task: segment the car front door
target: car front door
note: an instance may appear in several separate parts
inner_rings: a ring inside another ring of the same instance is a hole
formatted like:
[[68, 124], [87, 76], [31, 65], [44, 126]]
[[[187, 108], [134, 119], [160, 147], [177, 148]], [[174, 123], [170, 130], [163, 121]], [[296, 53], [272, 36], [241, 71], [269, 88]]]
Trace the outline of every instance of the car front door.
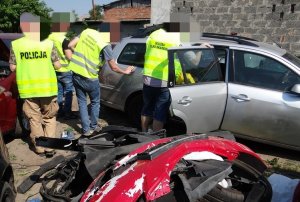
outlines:
[[229, 130], [245, 138], [256, 140], [265, 141], [277, 145], [279, 144], [284, 147], [296, 148], [300, 149], [300, 96], [292, 93], [289, 91], [293, 85], [300, 84], [300, 76], [290, 68], [288, 63], [278, 57], [266, 55], [248, 51], [233, 50], [233, 64], [234, 70], [232, 73], [233, 77], [228, 85], [228, 97], [226, 111], [221, 129]]
[[169, 86], [172, 99], [171, 110], [171, 114], [182, 119], [185, 122], [188, 133], [193, 132], [206, 132], [218, 129], [222, 120], [226, 102], [227, 90], [226, 84], [224, 81], [224, 77], [220, 68], [219, 62], [214, 49], [203, 49], [194, 47], [192, 48], [177, 48], [169, 49]]

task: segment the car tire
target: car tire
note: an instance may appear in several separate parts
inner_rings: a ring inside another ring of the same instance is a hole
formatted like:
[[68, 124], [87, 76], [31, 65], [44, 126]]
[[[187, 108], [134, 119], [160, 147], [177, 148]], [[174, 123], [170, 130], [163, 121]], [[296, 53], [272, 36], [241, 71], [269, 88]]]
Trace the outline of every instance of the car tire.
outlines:
[[15, 200], [16, 194], [12, 186], [7, 182], [1, 182], [3, 188], [2, 188], [0, 197], [0, 201], [3, 202], [14, 202]]
[[29, 134], [29, 121], [25, 115], [26, 114], [22, 113], [17, 117], [16, 123], [14, 135], [15, 138], [22, 137], [28, 134]]
[[245, 197], [243, 193], [237, 190], [230, 188], [223, 188], [222, 186], [218, 185], [215, 187], [209, 192], [201, 199], [199, 199], [199, 202], [229, 202], [233, 201], [238, 202], [243, 202]]
[[128, 115], [130, 120], [134, 125], [135, 127], [140, 128], [141, 126], [141, 113], [143, 105], [143, 99], [142, 94], [139, 94], [130, 99], [127, 106], [127, 110], [126, 111]]
[[15, 129], [14, 136], [16, 138], [24, 136], [28, 134], [29, 134], [30, 129], [29, 125], [29, 121], [25, 114], [24, 113], [22, 109], [23, 103], [23, 101], [19, 99], [17, 102], [17, 116]]
[[19, 120], [17, 117], [16, 122], [15, 130], [14, 137], [16, 137], [21, 136], [23, 131]]

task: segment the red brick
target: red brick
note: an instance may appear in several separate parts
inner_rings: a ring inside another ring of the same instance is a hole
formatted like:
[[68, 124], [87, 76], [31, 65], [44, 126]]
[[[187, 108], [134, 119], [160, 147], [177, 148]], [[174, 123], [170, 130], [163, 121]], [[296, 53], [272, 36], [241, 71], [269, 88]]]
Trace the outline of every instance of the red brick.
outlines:
[[104, 12], [104, 21], [118, 21], [131, 20], [146, 19], [150, 19], [151, 17], [151, 7], [149, 6], [150, 7], [145, 7], [127, 8], [117, 8], [105, 9]]

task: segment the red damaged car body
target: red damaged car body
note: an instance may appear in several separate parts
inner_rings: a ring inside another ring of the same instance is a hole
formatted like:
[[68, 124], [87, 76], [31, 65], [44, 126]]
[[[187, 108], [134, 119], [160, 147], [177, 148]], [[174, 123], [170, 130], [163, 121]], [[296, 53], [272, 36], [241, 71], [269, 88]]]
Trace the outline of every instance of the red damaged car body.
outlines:
[[12, 73], [8, 76], [9, 77], [3, 78], [0, 77], [0, 128], [4, 135], [5, 134], [15, 130], [17, 117], [17, 102], [16, 98], [13, 94], [13, 90], [15, 85], [15, 75], [16, 74]]
[[17, 133], [21, 133], [22, 128], [18, 122], [18, 118], [17, 114], [18, 108], [18, 95], [16, 83], [16, 78], [15, 73], [12, 73], [9, 68], [9, 63], [8, 63], [10, 51], [11, 41], [20, 38], [23, 34], [9, 33], [0, 33], [0, 129], [4, 135], [10, 132], [17, 132], [14, 130], [18, 130]]
[[[86, 191], [81, 199], [81, 202], [90, 202], [97, 201], [114, 202], [153, 201], [173, 201], [168, 198], [170, 194], [175, 195], [181, 191], [174, 190], [174, 176], [179, 175], [184, 188], [182, 192], [185, 196], [186, 200], [180, 199], [174, 201], [193, 201], [195, 198], [200, 199], [215, 186], [224, 176], [233, 179], [233, 176], [228, 177], [229, 172], [233, 175], [247, 175], [239, 178], [248, 178], [258, 183], [260, 188], [264, 186], [264, 190], [261, 194], [263, 200], [268, 202], [271, 194], [266, 180], [262, 180], [264, 185], [261, 185], [262, 174], [266, 168], [260, 157], [247, 147], [243, 145], [230, 140], [211, 136], [207, 136], [203, 135], [187, 135], [174, 138], [166, 138], [153, 141], [133, 151], [116, 163], [115, 165], [101, 173], [93, 182]], [[186, 166], [178, 166], [181, 164], [189, 165], [187, 161], [191, 160], [195, 162], [194, 167], [197, 167], [198, 161], [207, 163], [209, 169], [203, 172], [203, 173], [218, 169], [209, 165], [211, 158], [213, 162], [217, 161], [217, 165], [222, 162], [222, 166], [226, 163], [231, 166], [231, 172], [226, 164], [224, 169], [220, 169], [211, 176], [205, 174], [199, 178], [197, 186], [191, 188], [188, 182], [192, 177], [186, 177], [188, 173], [191, 173], [198, 169], [202, 169], [201, 165], [207, 165], [202, 163], [197, 169], [192, 171]], [[252, 189], [249, 184], [249, 189], [242, 200], [248, 197], [255, 197], [251, 193]], [[239, 182], [240, 179], [236, 179], [237, 182], [231, 181], [238, 186], [245, 182]], [[179, 174], [184, 170], [188, 171], [183, 175]], [[256, 197], [260, 194], [255, 192]]]

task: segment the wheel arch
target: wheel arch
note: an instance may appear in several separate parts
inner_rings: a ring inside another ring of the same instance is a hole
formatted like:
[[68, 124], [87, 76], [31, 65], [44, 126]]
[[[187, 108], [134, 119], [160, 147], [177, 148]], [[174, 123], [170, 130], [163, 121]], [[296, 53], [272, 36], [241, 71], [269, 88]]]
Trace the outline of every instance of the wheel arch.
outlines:
[[125, 102], [124, 110], [127, 114], [128, 113], [128, 109], [129, 105], [133, 98], [137, 97], [138, 96], [142, 96], [142, 90], [137, 90], [139, 91], [132, 92], [127, 98]]

